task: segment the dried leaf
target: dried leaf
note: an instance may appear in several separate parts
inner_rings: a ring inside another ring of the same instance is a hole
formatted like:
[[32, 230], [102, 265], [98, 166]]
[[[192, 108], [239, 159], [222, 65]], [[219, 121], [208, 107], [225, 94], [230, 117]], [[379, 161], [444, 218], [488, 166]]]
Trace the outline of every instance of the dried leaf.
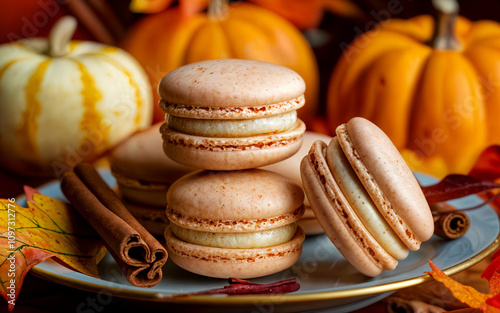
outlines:
[[219, 288], [196, 292], [187, 295], [204, 295], [215, 294], [238, 295], [261, 294], [283, 294], [292, 292], [296, 291], [300, 288], [300, 284], [296, 282], [296, 279], [294, 278], [272, 283], [266, 284], [261, 284], [252, 282], [245, 280], [234, 278], [229, 278], [229, 285], [224, 286], [223, 288]]
[[[475, 164], [467, 175], [457, 174], [451, 174], [445, 177], [439, 182], [433, 185], [421, 187], [427, 200], [430, 204], [458, 198], [473, 194], [489, 191], [500, 188], [500, 176], [500, 146], [494, 145], [486, 148], [477, 159]], [[488, 199], [495, 195], [493, 192], [482, 198]], [[500, 204], [499, 200], [495, 204]]]
[[436, 280], [443, 283], [452, 293], [456, 299], [463, 303], [468, 305], [472, 308], [480, 309], [484, 311], [486, 308], [486, 300], [492, 297], [491, 295], [482, 293], [469, 286], [462, 285], [454, 280], [448, 276], [443, 272], [429, 260], [429, 264], [432, 270], [431, 272], [425, 272], [432, 276]]
[[[481, 275], [481, 278], [484, 278], [488, 280], [489, 284], [490, 293], [495, 296], [500, 295], [500, 249], [492, 255], [492, 259], [491, 263], [487, 266]], [[491, 301], [496, 301], [495, 299]]]
[[494, 189], [500, 188], [500, 184], [490, 181], [484, 180], [466, 175], [456, 174], [451, 174], [442, 179], [441, 181], [433, 185], [422, 187], [422, 190], [429, 204], [446, 201]]
[[497, 295], [493, 297], [485, 301], [487, 306], [485, 312], [490, 313], [500, 313], [500, 295]]
[[105, 252], [102, 242], [93, 230], [71, 206], [59, 200], [40, 194], [31, 188], [26, 189], [28, 208], [21, 207], [12, 199], [0, 199], [0, 261], [0, 280], [2, 284], [0, 290], [1, 295], [6, 299], [9, 305], [9, 310], [13, 309], [21, 289], [24, 278], [32, 267], [50, 257], [54, 257], [60, 262], [77, 271], [98, 278], [97, 262]]
[[491, 262], [482, 273], [481, 277], [486, 279], [489, 281], [492, 279], [494, 274], [496, 273], [500, 273], [500, 258], [494, 255]]
[[494, 272], [492, 276], [488, 279], [489, 283], [489, 286], [490, 294], [495, 295], [495, 296], [500, 294], [500, 273], [498, 272]]

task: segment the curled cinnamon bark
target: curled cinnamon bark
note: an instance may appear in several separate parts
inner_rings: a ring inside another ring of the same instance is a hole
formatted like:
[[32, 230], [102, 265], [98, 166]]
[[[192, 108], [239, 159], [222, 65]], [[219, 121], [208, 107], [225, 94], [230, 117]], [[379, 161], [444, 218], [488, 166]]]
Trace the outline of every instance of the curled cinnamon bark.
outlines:
[[141, 287], [153, 287], [162, 280], [162, 266], [166, 263], [168, 255], [164, 247], [133, 217], [110, 187], [102, 179], [93, 166], [87, 163], [81, 163], [76, 166], [73, 172], [64, 173], [61, 180], [61, 189], [68, 200], [72, 205], [93, 227], [103, 239], [110, 253], [116, 261], [130, 284]]
[[461, 237], [468, 231], [470, 224], [470, 220], [467, 214], [463, 212], [457, 210], [452, 206], [447, 203], [443, 202], [439, 202], [430, 205], [432, 211], [434, 216], [435, 231], [433, 232], [438, 236], [448, 239], [456, 239]]

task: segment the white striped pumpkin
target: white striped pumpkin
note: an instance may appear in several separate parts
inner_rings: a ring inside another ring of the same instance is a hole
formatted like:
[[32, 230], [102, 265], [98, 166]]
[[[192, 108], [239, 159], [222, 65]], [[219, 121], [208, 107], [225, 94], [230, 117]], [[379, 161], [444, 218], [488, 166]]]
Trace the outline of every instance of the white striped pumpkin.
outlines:
[[52, 176], [67, 168], [71, 168], [76, 162], [94, 160], [130, 134], [151, 124], [153, 107], [151, 87], [142, 67], [126, 52], [118, 48], [88, 41], [70, 41], [76, 27], [76, 20], [71, 17], [63, 17], [53, 28], [49, 38], [31, 38], [0, 46], [0, 165], [18, 174], [38, 176]]

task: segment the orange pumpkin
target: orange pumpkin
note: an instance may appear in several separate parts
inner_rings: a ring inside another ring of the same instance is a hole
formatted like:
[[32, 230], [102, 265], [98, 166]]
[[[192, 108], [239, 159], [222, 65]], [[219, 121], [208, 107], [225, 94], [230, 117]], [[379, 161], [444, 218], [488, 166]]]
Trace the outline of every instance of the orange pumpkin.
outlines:
[[[229, 58], [251, 59], [276, 63], [293, 69], [303, 77], [307, 85], [305, 106], [297, 113], [306, 123], [310, 123], [315, 116], [318, 99], [318, 70], [315, 57], [311, 48], [303, 36], [292, 24], [270, 11], [248, 3], [239, 3], [229, 6], [225, 1], [215, 0], [210, 2], [207, 13], [200, 13], [187, 17], [180, 13], [179, 8], [169, 9], [160, 13], [143, 17], [126, 35], [122, 47], [130, 53], [142, 64], [149, 77], [154, 90], [163, 76], [170, 71], [185, 64], [208, 59]], [[164, 114], [158, 107], [153, 120], [159, 121], [164, 119]], [[155, 100], [159, 100], [157, 93]]]
[[382, 128], [402, 152], [409, 164], [413, 169], [433, 174], [439, 177], [451, 172], [464, 173], [469, 170], [482, 149], [491, 144], [500, 144], [500, 43], [500, 24], [490, 21], [472, 22], [457, 15], [459, 5], [448, 7], [440, 5], [447, 1], [434, 1], [441, 12], [435, 21], [431, 16], [419, 16], [408, 20], [392, 19], [355, 39], [344, 52], [333, 72], [329, 85], [327, 104], [327, 117], [331, 132], [338, 125], [357, 115], [370, 119]]

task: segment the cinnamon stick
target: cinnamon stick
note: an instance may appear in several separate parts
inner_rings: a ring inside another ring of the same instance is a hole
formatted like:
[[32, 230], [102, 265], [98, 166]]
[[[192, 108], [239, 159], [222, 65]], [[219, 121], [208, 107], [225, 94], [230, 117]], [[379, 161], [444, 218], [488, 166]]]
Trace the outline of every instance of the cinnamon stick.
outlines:
[[121, 269], [130, 284], [141, 287], [153, 287], [162, 280], [162, 266], [166, 263], [168, 255], [164, 247], [133, 217], [110, 187], [103, 180], [92, 165], [87, 163], [81, 163], [75, 166], [74, 171], [64, 173], [61, 180], [61, 189], [68, 200], [72, 205], [93, 227], [103, 239], [109, 251]]
[[448, 203], [444, 202], [439, 202], [430, 205], [434, 218], [435, 229], [434, 233], [438, 236], [448, 239], [456, 239], [461, 237], [468, 231], [470, 224], [470, 220], [467, 214], [456, 209]]

